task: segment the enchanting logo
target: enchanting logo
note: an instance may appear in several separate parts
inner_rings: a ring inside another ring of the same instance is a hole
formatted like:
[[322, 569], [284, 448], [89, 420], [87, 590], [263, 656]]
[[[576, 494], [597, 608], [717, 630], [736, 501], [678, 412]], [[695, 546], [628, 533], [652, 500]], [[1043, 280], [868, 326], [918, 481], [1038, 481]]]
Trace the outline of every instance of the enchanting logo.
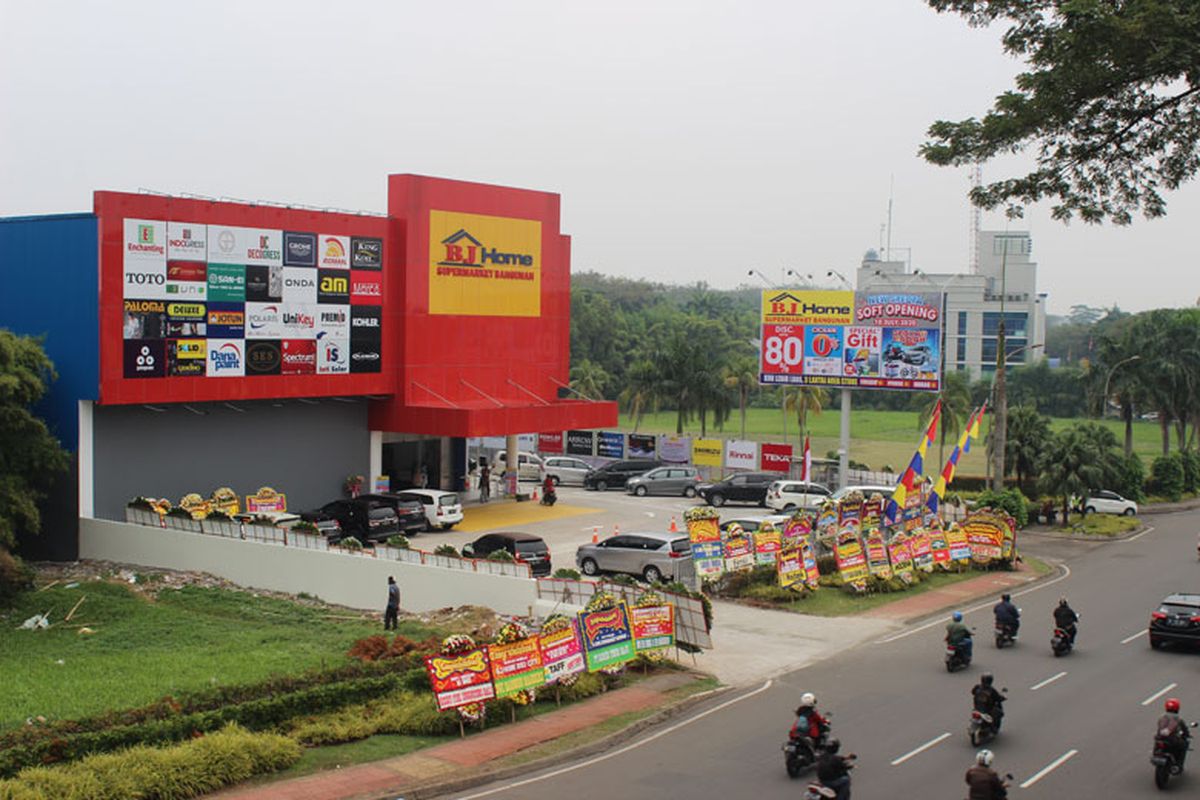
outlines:
[[138, 243], [145, 245], [154, 245], [154, 229], [152, 225], [138, 225]]

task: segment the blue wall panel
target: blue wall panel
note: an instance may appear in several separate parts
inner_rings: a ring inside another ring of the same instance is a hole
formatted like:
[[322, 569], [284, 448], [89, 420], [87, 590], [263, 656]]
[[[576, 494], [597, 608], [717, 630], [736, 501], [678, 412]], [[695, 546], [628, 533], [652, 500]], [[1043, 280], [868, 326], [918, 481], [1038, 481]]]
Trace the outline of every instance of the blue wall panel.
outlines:
[[44, 337], [44, 346], [59, 375], [37, 411], [68, 450], [76, 451], [78, 439], [78, 399], [97, 399], [99, 382], [99, 311], [97, 218], [92, 213], [36, 217], [0, 218], [0, 326], [19, 334]]

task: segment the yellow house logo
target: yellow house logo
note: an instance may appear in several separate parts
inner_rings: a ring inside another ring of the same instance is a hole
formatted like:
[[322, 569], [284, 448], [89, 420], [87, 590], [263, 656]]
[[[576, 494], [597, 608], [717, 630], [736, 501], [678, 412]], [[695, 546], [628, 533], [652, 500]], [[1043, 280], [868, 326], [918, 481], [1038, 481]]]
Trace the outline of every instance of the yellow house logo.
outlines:
[[541, 221], [431, 210], [429, 236], [429, 313], [480, 316], [538, 317], [541, 313]]

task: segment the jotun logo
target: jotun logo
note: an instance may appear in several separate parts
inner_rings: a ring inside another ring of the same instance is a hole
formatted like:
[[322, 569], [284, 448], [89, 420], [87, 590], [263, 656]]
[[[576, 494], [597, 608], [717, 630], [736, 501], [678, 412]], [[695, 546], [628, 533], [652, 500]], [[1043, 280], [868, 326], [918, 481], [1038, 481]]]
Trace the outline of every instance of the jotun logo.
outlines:
[[464, 229], [460, 229], [442, 241], [445, 251], [443, 260], [437, 262], [439, 266], [475, 267], [500, 266], [534, 267], [534, 259], [531, 254], [511, 253], [502, 252], [495, 248], [486, 247]]

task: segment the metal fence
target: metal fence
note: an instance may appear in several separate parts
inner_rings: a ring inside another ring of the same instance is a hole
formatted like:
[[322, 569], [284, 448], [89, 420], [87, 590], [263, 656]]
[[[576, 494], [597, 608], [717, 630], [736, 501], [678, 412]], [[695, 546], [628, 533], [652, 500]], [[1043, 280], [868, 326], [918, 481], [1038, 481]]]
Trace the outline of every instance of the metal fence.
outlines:
[[[538, 578], [537, 583], [537, 598], [564, 605], [580, 607], [584, 606], [596, 592], [602, 589], [615, 595], [631, 606], [647, 588], [600, 581], [547, 578]], [[675, 606], [675, 624], [677, 641], [705, 649], [712, 649], [713, 645], [705, 620], [702, 600], [672, 592], [656, 589], [666, 600]]]

